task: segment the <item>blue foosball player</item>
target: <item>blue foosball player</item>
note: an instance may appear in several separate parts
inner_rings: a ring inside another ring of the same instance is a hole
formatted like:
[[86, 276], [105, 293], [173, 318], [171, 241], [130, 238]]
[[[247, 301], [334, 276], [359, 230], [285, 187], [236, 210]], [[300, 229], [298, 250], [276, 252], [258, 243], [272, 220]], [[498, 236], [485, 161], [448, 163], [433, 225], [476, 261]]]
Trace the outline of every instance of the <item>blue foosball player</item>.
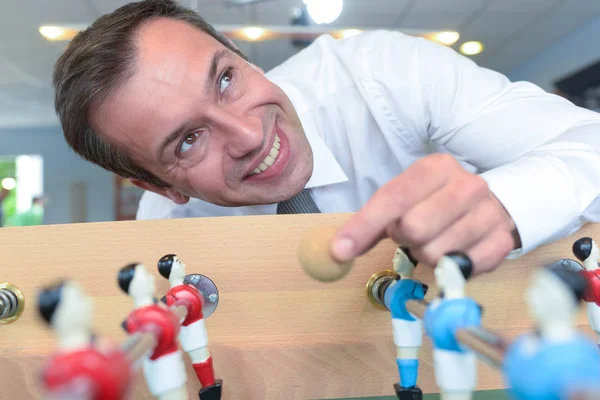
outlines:
[[407, 248], [399, 247], [396, 251], [393, 261], [394, 271], [398, 274], [395, 280], [387, 287], [384, 297], [384, 303], [391, 312], [394, 342], [397, 349], [397, 356], [396, 360], [400, 379], [399, 383], [393, 385], [399, 400], [422, 400], [422, 391], [417, 385], [418, 370], [419, 364], [418, 353], [422, 343], [422, 322], [407, 311], [406, 304], [407, 300], [423, 299], [427, 291], [427, 286], [418, 281], [413, 279], [413, 271], [417, 264], [416, 260], [412, 258]]
[[521, 336], [511, 344], [506, 354], [504, 364], [504, 376], [512, 396], [519, 400], [566, 400], [589, 390], [600, 391], [600, 351], [594, 341], [577, 331], [574, 322], [586, 288], [586, 279], [576, 272], [557, 268], [543, 268], [534, 273], [526, 295], [530, 313], [537, 325], [537, 331]]
[[433, 300], [426, 311], [423, 319], [425, 330], [432, 342], [434, 367], [436, 382], [440, 390], [442, 400], [470, 400], [477, 383], [477, 361], [475, 353], [463, 347], [456, 339], [456, 332], [460, 329], [471, 327], [479, 327], [481, 323], [481, 307], [473, 299], [466, 297], [464, 289], [473, 269], [470, 259], [464, 253], [452, 252], [441, 257], [434, 271], [436, 282], [441, 291], [440, 296]]

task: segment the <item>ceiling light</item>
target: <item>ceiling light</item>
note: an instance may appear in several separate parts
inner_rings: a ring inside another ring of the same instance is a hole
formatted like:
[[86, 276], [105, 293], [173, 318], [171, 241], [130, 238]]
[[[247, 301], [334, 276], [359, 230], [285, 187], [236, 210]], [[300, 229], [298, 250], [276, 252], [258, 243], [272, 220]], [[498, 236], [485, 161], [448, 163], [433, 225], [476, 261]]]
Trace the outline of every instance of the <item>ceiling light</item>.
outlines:
[[16, 186], [16, 182], [14, 178], [10, 178], [10, 177], [8, 178], [4, 178], [1, 183], [3, 188], [7, 190], [11, 190], [15, 188]]
[[40, 26], [39, 29], [39, 33], [44, 37], [49, 40], [53, 41], [66, 40], [70, 40], [78, 33], [79, 29], [73, 28], [69, 28], [58, 26]]
[[340, 37], [344, 39], [358, 35], [362, 33], [363, 31], [359, 29], [344, 29], [339, 32]]
[[243, 29], [243, 33], [248, 39], [253, 40], [253, 41], [258, 39], [264, 34], [265, 30], [261, 28], [257, 27], [248, 27]]
[[480, 53], [483, 51], [484, 47], [482, 43], [477, 41], [469, 41], [471, 42], [466, 42], [461, 45], [460, 48], [461, 53], [465, 54], [466, 55], [475, 55]]
[[46, 38], [50, 40], [55, 40], [61, 36], [65, 33], [65, 29], [61, 27], [57, 26], [41, 26], [39, 29], [40, 34]]
[[252, 4], [262, 2], [267, 0], [225, 0], [225, 4], [229, 6], [240, 6]]
[[460, 36], [458, 32], [450, 31], [442, 31], [444, 32], [439, 32], [434, 34], [432, 38], [434, 41], [438, 42], [447, 46], [451, 46], [457, 42], [460, 37]]
[[318, 24], [329, 24], [333, 22], [341, 15], [343, 8], [343, 0], [303, 0], [303, 1], [312, 20]]

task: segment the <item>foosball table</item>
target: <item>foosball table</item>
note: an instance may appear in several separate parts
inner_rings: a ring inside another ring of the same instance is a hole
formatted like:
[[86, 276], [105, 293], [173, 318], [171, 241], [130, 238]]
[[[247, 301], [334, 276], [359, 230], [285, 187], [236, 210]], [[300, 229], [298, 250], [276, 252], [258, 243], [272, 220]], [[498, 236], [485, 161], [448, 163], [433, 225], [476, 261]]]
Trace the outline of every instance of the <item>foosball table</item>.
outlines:
[[348, 214], [323, 214], [204, 218], [157, 221], [127, 221], [0, 229], [3, 266], [0, 275], [0, 398], [15, 399], [287, 399], [421, 399], [439, 393], [445, 399], [600, 399], [600, 351], [598, 347], [600, 288], [599, 251], [593, 239], [600, 236], [600, 227], [590, 224], [569, 238], [541, 247], [518, 259], [505, 261], [494, 273], [472, 277], [470, 259], [461, 253], [448, 254], [435, 266], [423, 266], [411, 257], [410, 251], [386, 239], [350, 266], [325, 276], [302, 263], [301, 244], [314, 238], [319, 228], [340, 226]]

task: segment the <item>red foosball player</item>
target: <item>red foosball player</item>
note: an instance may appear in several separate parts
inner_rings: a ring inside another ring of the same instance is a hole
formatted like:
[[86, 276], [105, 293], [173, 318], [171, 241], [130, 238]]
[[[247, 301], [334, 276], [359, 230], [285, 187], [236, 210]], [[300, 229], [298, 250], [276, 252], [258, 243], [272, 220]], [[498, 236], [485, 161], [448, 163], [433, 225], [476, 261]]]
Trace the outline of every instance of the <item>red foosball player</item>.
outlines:
[[70, 281], [65, 281], [41, 290], [38, 299], [38, 310], [43, 320], [47, 322], [58, 335], [59, 349], [51, 358], [42, 372], [43, 385], [49, 398], [74, 398], [92, 400], [121, 400], [129, 398], [130, 384], [133, 372], [125, 354], [118, 347], [102, 346], [95, 342], [92, 331], [93, 321], [93, 307], [92, 300], [84, 294], [79, 285]]
[[222, 391], [222, 380], [216, 380], [212, 360], [208, 347], [208, 335], [203, 314], [204, 298], [198, 289], [183, 282], [186, 275], [186, 267], [176, 255], [170, 254], [161, 258], [158, 263], [158, 269], [160, 274], [169, 280], [171, 288], [164, 297], [167, 305], [173, 307], [179, 305], [185, 306], [188, 311], [188, 315], [181, 325], [179, 339], [184, 351], [188, 353], [197, 376], [202, 386], [199, 395], [200, 400], [220, 400]]
[[596, 243], [589, 237], [583, 237], [574, 242], [572, 249], [575, 256], [583, 263], [584, 270], [578, 272], [587, 280], [587, 289], [583, 299], [587, 304], [587, 310], [588, 320], [591, 327], [595, 332], [598, 337], [600, 337], [600, 267], [598, 263], [600, 256], [600, 251]]
[[177, 400], [188, 400], [186, 385], [187, 377], [183, 357], [178, 345], [178, 337], [180, 326], [180, 321], [173, 311], [161, 304], [156, 304], [154, 296], [155, 288], [154, 278], [143, 264], [130, 264], [119, 271], [118, 282], [121, 289], [133, 299], [135, 308], [129, 315], [123, 325], [126, 331], [130, 333], [141, 332], [151, 332], [156, 334], [157, 343], [149, 357], [143, 358], [143, 370], [145, 379], [149, 389], [152, 394], [162, 399]]

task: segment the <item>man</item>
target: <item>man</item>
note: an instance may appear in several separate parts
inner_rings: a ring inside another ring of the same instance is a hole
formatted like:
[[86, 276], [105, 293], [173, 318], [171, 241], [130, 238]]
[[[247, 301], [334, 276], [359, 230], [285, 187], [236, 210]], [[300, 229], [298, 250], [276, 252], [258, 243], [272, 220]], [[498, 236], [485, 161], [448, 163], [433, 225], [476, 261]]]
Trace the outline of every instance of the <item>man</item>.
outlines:
[[475, 264], [475, 273], [492, 270], [508, 256], [516, 257], [579, 228], [586, 222], [598, 219], [597, 199], [600, 189], [600, 115], [573, 105], [528, 83], [510, 83], [504, 76], [480, 67], [452, 50], [429, 41], [391, 32], [377, 31], [338, 41], [326, 35], [267, 75], [250, 63], [233, 45], [196, 14], [168, 0], [151, 0], [129, 4], [102, 18], [75, 38], [55, 66], [56, 106], [68, 144], [81, 156], [126, 178], [147, 191], [139, 206], [138, 219], [259, 214], [290, 212], [285, 201], [301, 194], [305, 203], [313, 199], [320, 212], [357, 212], [340, 230], [330, 249], [334, 258], [344, 262], [366, 252], [382, 238], [389, 237], [409, 248], [418, 261], [432, 266], [449, 250], [465, 251]]
[[5, 225], [6, 227], [27, 226], [35, 226], [42, 225], [44, 220], [44, 203], [45, 199], [41, 196], [37, 196], [32, 199], [32, 206], [27, 210], [23, 212], [17, 212], [11, 216], [6, 219]]
[[4, 222], [4, 201], [8, 196], [11, 192], [9, 190], [1, 186], [0, 191], [0, 226], [3, 226]]

